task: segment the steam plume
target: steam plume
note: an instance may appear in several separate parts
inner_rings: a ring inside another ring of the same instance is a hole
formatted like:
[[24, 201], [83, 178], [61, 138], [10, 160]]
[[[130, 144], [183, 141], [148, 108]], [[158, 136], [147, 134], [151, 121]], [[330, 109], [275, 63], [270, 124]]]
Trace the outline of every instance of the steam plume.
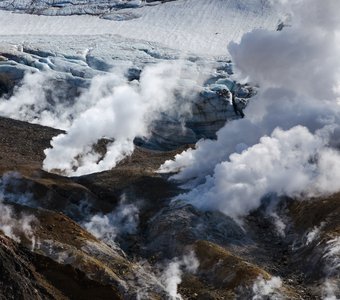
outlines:
[[[182, 76], [182, 70], [181, 63], [162, 63], [146, 67], [141, 76], [140, 81], [128, 82], [126, 78], [118, 74], [112, 74], [94, 79], [89, 91], [81, 97], [86, 98], [89, 105], [77, 116], [66, 134], [59, 135], [51, 140], [52, 148], [45, 150], [46, 157], [43, 168], [49, 171], [56, 169], [63, 171], [67, 175], [79, 175], [101, 171], [112, 168], [125, 157], [134, 151], [133, 138], [148, 136], [152, 122], [161, 116], [161, 112], [175, 112], [186, 111], [187, 107], [185, 104], [176, 102], [175, 92], [180, 95], [193, 88], [193, 83], [186, 81], [187, 86], [181, 89], [179, 81]], [[93, 147], [101, 137], [109, 140], [106, 153], [100, 154], [94, 151]]]
[[337, 147], [339, 143], [340, 105], [340, 58], [338, 54], [340, 49], [340, 20], [337, 15], [340, 8], [340, 1], [295, 0], [277, 3], [291, 16], [291, 27], [286, 27], [281, 31], [255, 30], [244, 35], [239, 44], [231, 43], [229, 49], [236, 66], [238, 79], [260, 85], [260, 91], [245, 110], [246, 118], [226, 124], [217, 134], [217, 140], [199, 141], [195, 150], [189, 150], [177, 156], [174, 161], [168, 161], [160, 168], [160, 172], [179, 172], [171, 178], [184, 182], [192, 181], [193, 185], [202, 184], [181, 197], [202, 208], [217, 209], [234, 217], [239, 217], [258, 207], [263, 196], [269, 193], [296, 197], [321, 195], [340, 191], [340, 157]]
[[182, 269], [185, 269], [187, 272], [194, 273], [196, 272], [199, 266], [199, 263], [194, 253], [190, 252], [188, 255], [184, 255], [181, 260], [175, 259], [169, 263], [163, 274], [161, 279], [165, 286], [165, 290], [169, 296], [170, 300], [179, 300], [183, 299], [178, 292], [178, 286], [182, 281], [182, 273], [183, 273]]
[[10, 186], [15, 188], [17, 182], [16, 181], [18, 174], [14, 173], [8, 173], [3, 176], [0, 180], [0, 230], [7, 236], [17, 242], [20, 242], [22, 237], [24, 237], [29, 240], [32, 244], [33, 249], [35, 244], [35, 239], [33, 227], [33, 224], [37, 222], [37, 219], [32, 215], [27, 214], [23, 213], [16, 213], [12, 207], [12, 206], [3, 202], [4, 200], [8, 202], [19, 203], [25, 203], [27, 198], [30, 198], [30, 195], [25, 194], [19, 195], [10, 192], [6, 189]]

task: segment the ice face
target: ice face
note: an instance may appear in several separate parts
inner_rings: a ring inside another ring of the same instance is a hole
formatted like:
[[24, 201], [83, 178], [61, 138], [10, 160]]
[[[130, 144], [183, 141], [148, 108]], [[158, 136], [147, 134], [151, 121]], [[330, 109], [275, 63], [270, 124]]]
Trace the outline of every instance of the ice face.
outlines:
[[[230, 113], [228, 102], [217, 97], [214, 88], [216, 81], [222, 79], [221, 86], [228, 87], [227, 76], [219, 74], [216, 68], [216, 56], [221, 56], [219, 62], [226, 61], [226, 46], [229, 40], [238, 40], [243, 33], [257, 27], [275, 28], [277, 17], [266, 1], [232, 0], [223, 2], [215, 0], [190, 0], [169, 2], [161, 5], [141, 6], [137, 2], [133, 3], [135, 7], [119, 10], [118, 14], [135, 15], [139, 18], [125, 18], [123, 23], [107, 16], [116, 13], [111, 11], [106, 12], [106, 19], [88, 15], [76, 16], [41, 16], [0, 12], [0, 41], [7, 46], [6, 53], [10, 62], [5, 62], [6, 68], [10, 63], [22, 71], [23, 66], [29, 66], [32, 72], [41, 71], [46, 73], [30, 77], [26, 85], [27, 89], [21, 89], [16, 95], [20, 107], [11, 104], [13, 99], [3, 105], [0, 110], [3, 115], [51, 126], [66, 129], [71, 128], [79, 113], [84, 113], [83, 104], [78, 101], [71, 113], [64, 113], [74, 104], [65, 99], [55, 103], [55, 91], [66, 91], [62, 87], [64, 82], [70, 83], [65, 94], [69, 98], [73, 99], [77, 93], [83, 93], [91, 84], [94, 78], [116, 72], [120, 69], [125, 69], [128, 74], [128, 81], [138, 80], [148, 63], [158, 64], [170, 60], [181, 60], [207, 78], [215, 76], [214, 82], [206, 85], [202, 92], [202, 83], [197, 80], [195, 72], [188, 76], [178, 79], [178, 87], [181, 91], [183, 86], [191, 86], [185, 98], [189, 105], [191, 100], [188, 94], [199, 95], [192, 110], [193, 119], [189, 120], [181, 115], [167, 114], [156, 127], [153, 120], [160, 120], [160, 116], [154, 116], [152, 122], [146, 123], [144, 119], [151, 119], [147, 116], [140, 118], [146, 125], [144, 130], [128, 137], [130, 153], [133, 138], [147, 136], [151, 126], [155, 128], [155, 134], [164, 140], [154, 139], [149, 142], [153, 148], [169, 140], [167, 147], [175, 147], [177, 136], [181, 136], [180, 143], [192, 143], [203, 137], [213, 137], [216, 130], [222, 126]], [[58, 89], [52, 88], [52, 107], [50, 94], [46, 100], [39, 95], [45, 93], [50, 77], [54, 80]], [[24, 10], [30, 12], [44, 12], [35, 9], [34, 5], [41, 8], [46, 4], [51, 9], [50, 2], [38, 2]], [[14, 3], [13, 11], [26, 6], [27, 2]], [[68, 5], [52, 2], [54, 6], [66, 8]], [[22, 110], [21, 94], [26, 106]], [[8, 46], [13, 48], [13, 52], [8, 55]], [[106, 132], [99, 137], [112, 137]], [[128, 88], [134, 90], [130, 83], [126, 83]], [[92, 1], [85, 5], [90, 9]], [[187, 128], [181, 126], [189, 121]], [[27, 111], [30, 106], [35, 109]], [[74, 14], [75, 10], [68, 13]]]

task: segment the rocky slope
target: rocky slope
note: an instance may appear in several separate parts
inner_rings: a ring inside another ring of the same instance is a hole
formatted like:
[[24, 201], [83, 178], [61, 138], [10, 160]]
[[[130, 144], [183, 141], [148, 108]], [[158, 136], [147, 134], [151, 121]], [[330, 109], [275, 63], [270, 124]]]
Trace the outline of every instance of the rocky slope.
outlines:
[[[0, 1], [0, 26], [0, 299], [261, 299], [340, 299], [340, 225], [339, 194], [327, 195], [339, 170], [337, 138], [327, 143], [331, 128], [339, 123], [337, 105], [329, 105], [324, 89], [332, 96], [331, 89], [317, 88], [330, 82], [337, 82], [338, 61], [335, 34], [328, 34], [338, 18], [327, 20], [332, 12], [329, 0], [304, 16], [314, 0], [293, 2], [305, 4], [299, 23], [280, 23], [277, 33], [278, 15], [267, 0], [203, 0], [139, 1], [10, 1]], [[301, 183], [307, 177], [322, 185], [325, 196], [311, 196]], [[159, 166], [176, 156], [175, 167], [161, 170], [183, 171], [174, 178], [185, 179], [185, 186], [169, 178], [173, 173], [159, 173]], [[226, 49], [228, 42], [238, 42], [245, 33], [243, 40], [229, 48], [239, 72], [234, 76], [235, 67]], [[243, 79], [241, 84], [236, 83], [243, 77], [259, 79], [264, 85], [261, 89]], [[329, 59], [325, 73], [322, 65], [313, 72], [316, 62], [323, 61], [326, 47]], [[231, 213], [238, 208], [244, 205], [247, 211], [241, 216]], [[296, 121], [299, 126], [294, 130], [288, 130]], [[189, 148], [196, 150], [176, 155]], [[314, 88], [322, 97], [315, 98]], [[318, 122], [333, 126], [320, 127]], [[272, 130], [262, 132], [266, 125]], [[309, 19], [317, 11], [317, 18]]]
[[[49, 147], [52, 137], [61, 134], [60, 130], [6, 118], [0, 118], [0, 201], [0, 254], [4, 272], [0, 275], [1, 297], [7, 299], [129, 299], [234, 299], [330, 299], [339, 295], [339, 195], [305, 201], [283, 198], [273, 207], [266, 204], [246, 217], [242, 225], [221, 213], [202, 211], [181, 200], [171, 200], [183, 192], [183, 188], [168, 180], [168, 174], [161, 175], [155, 172], [164, 162], [191, 145], [202, 137], [214, 137], [216, 130], [227, 122], [238, 118], [229, 101], [215, 93], [223, 89], [233, 89], [232, 64], [226, 59], [212, 64], [214, 71], [209, 71], [195, 99], [190, 102], [192, 113], [187, 115], [183, 132], [183, 120], [166, 114], [153, 125], [153, 134], [147, 139], [135, 139], [135, 152], [110, 171], [69, 178], [42, 171], [43, 151]], [[83, 90], [88, 88], [93, 77], [105, 74], [112, 68], [130, 58], [135, 60], [127, 75], [129, 82], [139, 79], [145, 63], [156, 63], [160, 60], [177, 58], [177, 51], [164, 50], [163, 56], [155, 57], [152, 46], [135, 42], [138, 47], [125, 48], [125, 43], [115, 45], [120, 54], [114, 60], [95, 52], [80, 55], [77, 49], [71, 51], [49, 52], [41, 42], [41, 49], [26, 45], [22, 49], [3, 47], [0, 65], [2, 100], [5, 105], [24, 83], [24, 72], [38, 73], [50, 68], [49, 84], [42, 89], [42, 94], [62, 104], [67, 100], [74, 101]], [[20, 115], [25, 109], [12, 109], [13, 116], [33, 122], [46, 107], [41, 106], [30, 115]], [[256, 92], [256, 88], [245, 85], [238, 90], [237, 99], [245, 102]], [[103, 139], [95, 146], [99, 152], [105, 153], [108, 141]], [[201, 58], [197, 56], [194, 60], [199, 63]]]
[[[173, 156], [175, 152], [158, 152], [137, 148], [132, 157], [110, 171], [77, 178], [66, 178], [41, 171], [42, 152], [51, 137], [59, 132], [49, 128], [1, 118], [1, 188], [2, 200], [0, 252], [3, 271], [0, 278], [1, 296], [5, 299], [25, 297], [29, 299], [137, 299], [163, 299], [168, 295], [185, 299], [229, 299], [235, 297], [242, 299], [269, 297], [273, 299], [318, 299], [327, 293], [327, 284], [335, 289], [339, 274], [333, 262], [338, 262], [337, 239], [339, 232], [339, 213], [337, 196], [305, 202], [293, 202], [284, 198], [276, 211], [287, 226], [282, 236], [275, 230], [275, 217], [266, 213], [265, 207], [255, 212], [246, 219], [243, 229], [231, 219], [220, 213], [199, 211], [189, 204], [168, 201], [180, 192], [180, 188], [154, 172], [163, 161]], [[116, 218], [123, 213], [124, 219]]]

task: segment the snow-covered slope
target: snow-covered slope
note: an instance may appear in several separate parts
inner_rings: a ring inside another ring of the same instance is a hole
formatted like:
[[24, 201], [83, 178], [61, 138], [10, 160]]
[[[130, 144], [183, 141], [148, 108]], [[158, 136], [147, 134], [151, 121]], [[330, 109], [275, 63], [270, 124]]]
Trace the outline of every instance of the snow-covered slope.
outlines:
[[157, 5], [123, 9], [106, 14], [104, 19], [94, 16], [87, 15], [77, 16], [58, 16], [54, 17], [20, 14], [16, 14], [6, 11], [0, 11], [0, 35], [80, 35], [117, 34], [124, 37], [160, 43], [168, 47], [185, 51], [213, 55], [227, 55], [227, 44], [231, 41], [238, 41], [243, 34], [255, 28], [275, 28], [279, 19], [276, 13], [270, 6], [267, 0], [178, 0]]
[[0, 0], [0, 8], [7, 10], [30, 13], [36, 14], [51, 15], [60, 15], [83, 14], [100, 14], [109, 11], [113, 9], [117, 9], [129, 7], [134, 7], [138, 6], [142, 4], [142, 0], [90, 0], [86, 1], [72, 0], [74, 1], [46, 0], [31, 1], [29, 0], [16, 0], [12, 1], [4, 0]]

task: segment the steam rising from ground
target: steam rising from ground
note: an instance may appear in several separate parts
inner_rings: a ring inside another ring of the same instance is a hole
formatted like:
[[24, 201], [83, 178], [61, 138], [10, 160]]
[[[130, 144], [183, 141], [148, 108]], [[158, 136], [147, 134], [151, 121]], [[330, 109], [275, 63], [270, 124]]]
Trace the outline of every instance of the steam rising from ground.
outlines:
[[132, 234], [136, 233], [139, 221], [139, 209], [134, 204], [130, 204], [126, 203], [125, 197], [123, 196], [119, 205], [114, 211], [110, 213], [105, 215], [101, 214], [97, 214], [91, 217], [89, 221], [84, 223], [83, 226], [84, 228], [95, 236], [111, 246], [115, 246], [115, 240], [118, 234]]
[[282, 286], [282, 280], [278, 277], [273, 277], [269, 280], [266, 280], [260, 277], [254, 284], [252, 290], [253, 288], [253, 291], [254, 295], [252, 299], [254, 300], [269, 299], [276, 300], [283, 299], [283, 298], [278, 292], [278, 291]]
[[338, 54], [340, 49], [340, 20], [338, 16], [340, 2], [331, 0], [321, 1], [296, 0], [279, 2], [283, 9], [292, 16], [291, 27], [286, 27], [281, 31], [256, 30], [243, 36], [240, 44], [230, 43], [229, 50], [237, 68], [237, 76], [242, 80], [259, 84], [260, 88], [258, 95], [253, 99], [245, 110], [246, 118], [229, 123], [217, 133], [218, 139], [214, 141], [208, 140], [198, 142], [196, 149], [187, 151], [177, 156], [174, 161], [168, 161], [161, 167], [160, 172], [181, 171], [172, 178], [184, 182], [191, 180], [193, 185], [202, 184], [181, 197], [202, 208], [216, 209], [237, 218], [258, 207], [263, 196], [270, 193], [295, 197], [306, 197], [337, 192], [340, 188], [340, 155], [336, 148], [339, 144], [340, 104], [340, 58]]
[[[0, 110], [3, 115], [14, 118], [66, 130], [67, 132], [56, 137], [51, 141], [52, 148], [45, 151], [46, 157], [43, 166], [45, 170], [50, 171], [56, 170], [66, 175], [81, 175], [110, 169], [125, 157], [133, 152], [134, 148], [133, 140], [137, 137], [148, 137], [151, 131], [153, 122], [160, 118], [164, 112], [178, 120], [190, 113], [190, 100], [195, 96], [196, 80], [199, 75], [196, 64], [188, 61], [179, 60], [147, 65], [142, 72], [139, 80], [129, 81], [127, 75], [130, 64], [116, 66], [111, 72], [93, 78], [89, 89], [83, 89], [81, 95], [75, 99], [66, 99], [64, 95], [69, 93], [58, 80], [67, 81], [67, 78], [59, 78], [61, 75], [52, 71], [45, 71], [33, 73], [27, 73], [20, 87], [15, 90], [13, 96], [9, 99], [1, 99]], [[98, 150], [97, 142], [104, 138], [107, 146]]]
[[190, 252], [188, 255], [184, 255], [181, 260], [175, 259], [169, 263], [167, 267], [164, 271], [161, 280], [165, 286], [165, 290], [171, 300], [179, 300], [183, 299], [178, 292], [178, 286], [182, 281], [182, 276], [184, 268], [187, 272], [194, 273], [196, 272], [199, 266], [199, 263], [194, 253]]
[[340, 298], [336, 298], [340, 295], [339, 279], [340, 271], [340, 238], [339, 236], [328, 241], [326, 247], [324, 251], [323, 259], [325, 260], [325, 268], [324, 270], [326, 277], [322, 290], [323, 294], [323, 299], [328, 300], [335, 300]]
[[51, 126], [56, 125], [52, 116], [52, 112], [59, 111], [59, 108], [54, 108], [52, 103], [48, 103], [43, 95], [49, 78], [49, 73], [46, 72], [42, 73], [38, 72], [36, 73], [27, 73], [23, 80], [21, 87], [17, 89], [14, 95], [9, 100], [1, 99], [0, 108], [1, 114], [11, 118], [24, 120], [35, 123], [43, 119], [43, 124]]
[[22, 214], [17, 215], [13, 210], [12, 207], [1, 202], [0, 203], [0, 230], [7, 236], [19, 243], [21, 240], [20, 236], [24, 236], [29, 240], [31, 240], [34, 246], [34, 235], [32, 227], [32, 223], [36, 222], [36, 218], [34, 216]]
[[[311, 134], [305, 127], [297, 126], [287, 131], [276, 128], [270, 137], [262, 137], [259, 143], [249, 148], [240, 154], [235, 153], [230, 156], [229, 160], [218, 164], [215, 168], [213, 177], [207, 177], [207, 182], [194, 189], [186, 195], [181, 196], [197, 206], [209, 209], [217, 209], [233, 217], [241, 216], [260, 206], [262, 196], [271, 193], [275, 193], [279, 196], [286, 195], [293, 197], [305, 196], [310, 197], [337, 191], [340, 178], [340, 155], [333, 150], [326, 147], [328, 140], [328, 133], [317, 131], [315, 135]], [[228, 201], [220, 201], [226, 197]]]
[[326, 280], [324, 284], [322, 289], [323, 295], [323, 300], [338, 300], [338, 299], [335, 293], [338, 292], [339, 294], [338, 282], [335, 280]]
[[30, 241], [31, 241], [33, 249], [35, 245], [35, 239], [34, 232], [32, 226], [38, 220], [33, 216], [28, 214], [22, 213], [16, 213], [12, 206], [11, 206], [2, 202], [5, 200], [9, 202], [20, 203], [25, 201], [22, 200], [28, 196], [24, 194], [17, 196], [6, 190], [10, 183], [14, 179], [14, 185], [17, 174], [5, 174], [0, 180], [0, 230], [7, 236], [19, 243], [23, 237]]
[[[176, 102], [175, 92], [180, 95], [193, 88], [193, 83], [189, 82], [190, 87], [180, 88], [179, 82], [181, 77], [182, 69], [181, 64], [173, 62], [147, 66], [141, 75], [140, 81], [128, 82], [125, 76], [117, 73], [95, 78], [88, 92], [82, 95], [80, 102], [85, 98], [86, 107], [75, 119], [67, 133], [59, 135], [51, 140], [52, 148], [45, 150], [46, 158], [44, 162], [44, 169], [50, 171], [55, 169], [60, 170], [67, 175], [79, 175], [107, 170], [113, 167], [125, 157], [133, 152], [134, 148], [133, 141], [135, 137], [149, 136], [151, 123], [161, 116], [162, 111], [184, 112], [187, 108], [186, 104]], [[109, 142], [105, 153], [98, 153], [92, 148], [100, 138], [106, 138]]]

